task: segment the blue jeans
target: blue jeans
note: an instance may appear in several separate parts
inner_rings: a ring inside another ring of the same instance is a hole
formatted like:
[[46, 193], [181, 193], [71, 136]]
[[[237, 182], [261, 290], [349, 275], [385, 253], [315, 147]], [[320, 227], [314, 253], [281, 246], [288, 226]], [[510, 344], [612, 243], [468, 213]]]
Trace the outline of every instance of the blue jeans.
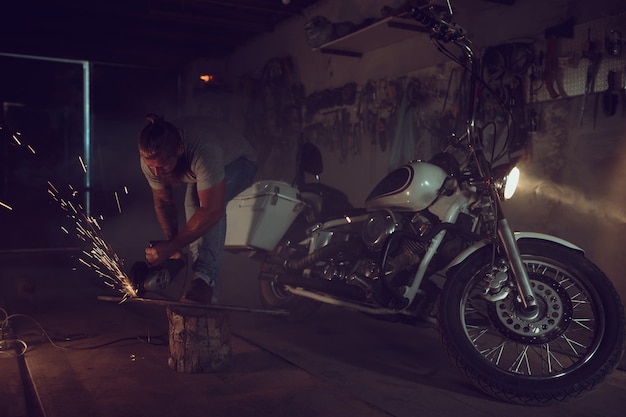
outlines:
[[[188, 245], [193, 259], [192, 270], [194, 274], [193, 278], [201, 278], [214, 287], [214, 297], [218, 296], [219, 292], [218, 279], [220, 272], [226, 232], [226, 214], [224, 214], [214, 226], [210, 228], [204, 236]], [[224, 169], [226, 185], [225, 205], [237, 195], [252, 184], [257, 170], [256, 163], [240, 158], [227, 165]], [[196, 183], [187, 185], [185, 200], [185, 213], [187, 221], [199, 209], [199, 203]]]

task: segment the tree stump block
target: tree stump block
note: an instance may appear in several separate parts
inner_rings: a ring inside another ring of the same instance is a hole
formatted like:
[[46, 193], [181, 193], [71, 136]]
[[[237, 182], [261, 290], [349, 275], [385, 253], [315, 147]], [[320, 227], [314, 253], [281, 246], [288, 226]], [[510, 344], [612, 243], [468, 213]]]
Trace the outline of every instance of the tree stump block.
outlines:
[[168, 364], [170, 368], [178, 372], [187, 373], [209, 373], [217, 370], [224, 366], [230, 359], [232, 355], [231, 335], [229, 315], [224, 312], [180, 307], [168, 307], [167, 312], [169, 328], [169, 351]]

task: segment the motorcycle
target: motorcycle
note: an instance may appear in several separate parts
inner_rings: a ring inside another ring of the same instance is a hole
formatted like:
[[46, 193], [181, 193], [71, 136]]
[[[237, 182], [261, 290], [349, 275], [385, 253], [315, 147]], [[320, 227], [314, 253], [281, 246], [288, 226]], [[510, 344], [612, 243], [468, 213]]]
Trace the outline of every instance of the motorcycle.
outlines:
[[597, 387], [619, 365], [625, 344], [625, 315], [619, 295], [606, 275], [575, 244], [543, 233], [513, 232], [503, 210], [503, 200], [509, 195], [515, 173], [515, 158], [499, 165], [485, 150], [481, 128], [476, 122], [477, 88], [487, 88], [480, 76], [482, 67], [464, 30], [453, 22], [451, 8], [443, 12], [428, 8], [413, 8], [408, 15], [426, 27], [432, 41], [441, 51], [454, 44], [461, 52], [449, 55], [469, 71], [469, 96], [467, 126], [460, 137], [451, 136], [448, 148], [428, 161], [412, 161], [392, 171], [373, 188], [362, 209], [352, 207], [344, 193], [319, 182], [304, 183], [302, 171], [318, 176], [322, 169], [321, 157], [315, 145], [304, 143], [298, 160], [302, 170], [292, 184], [268, 181], [256, 183], [228, 204], [226, 251], [253, 250], [262, 260], [259, 277], [260, 298], [264, 307], [288, 310], [293, 321], [305, 318], [323, 304], [346, 308], [375, 317], [416, 325], [426, 324], [438, 327], [447, 351], [462, 373], [482, 391], [503, 401], [527, 405], [549, 405], [577, 398]]

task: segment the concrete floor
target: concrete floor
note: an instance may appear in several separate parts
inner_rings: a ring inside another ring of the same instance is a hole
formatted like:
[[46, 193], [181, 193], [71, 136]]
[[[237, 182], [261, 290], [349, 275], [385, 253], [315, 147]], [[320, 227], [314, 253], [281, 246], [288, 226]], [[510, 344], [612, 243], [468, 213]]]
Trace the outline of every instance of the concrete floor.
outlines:
[[[167, 324], [165, 308], [132, 303], [119, 304], [97, 300], [98, 295], [114, 295], [88, 270], [71, 271], [75, 262], [68, 262], [66, 254], [0, 254], [0, 307], [15, 316], [10, 321], [17, 337], [27, 343], [29, 349], [20, 357], [12, 350], [0, 350], [0, 417], [145, 416], [363, 416], [490, 416], [497, 415], [518, 416], [623, 416], [626, 399], [626, 373], [623, 368], [614, 373], [604, 385], [580, 400], [548, 408], [532, 408], [510, 405], [485, 396], [467, 382], [445, 355], [435, 331], [373, 320], [356, 313], [325, 306], [307, 323], [292, 324], [268, 314], [230, 313], [234, 353], [228, 365], [218, 372], [207, 374], [188, 374], [175, 372], [168, 367]], [[257, 307], [254, 279], [249, 277], [251, 266], [244, 257], [237, 268], [224, 271], [231, 278], [223, 290], [226, 303]]]

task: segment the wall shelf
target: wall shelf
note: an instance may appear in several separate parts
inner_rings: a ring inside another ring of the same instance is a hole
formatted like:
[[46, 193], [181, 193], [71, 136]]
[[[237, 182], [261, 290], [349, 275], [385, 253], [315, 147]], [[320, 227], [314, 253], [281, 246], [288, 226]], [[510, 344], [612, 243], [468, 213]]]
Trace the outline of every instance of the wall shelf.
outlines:
[[340, 55], [359, 58], [365, 53], [409, 38], [415, 36], [420, 33], [426, 33], [427, 29], [422, 25], [410, 18], [393, 16], [385, 18], [365, 27], [340, 38], [334, 40], [313, 49], [322, 53]]

